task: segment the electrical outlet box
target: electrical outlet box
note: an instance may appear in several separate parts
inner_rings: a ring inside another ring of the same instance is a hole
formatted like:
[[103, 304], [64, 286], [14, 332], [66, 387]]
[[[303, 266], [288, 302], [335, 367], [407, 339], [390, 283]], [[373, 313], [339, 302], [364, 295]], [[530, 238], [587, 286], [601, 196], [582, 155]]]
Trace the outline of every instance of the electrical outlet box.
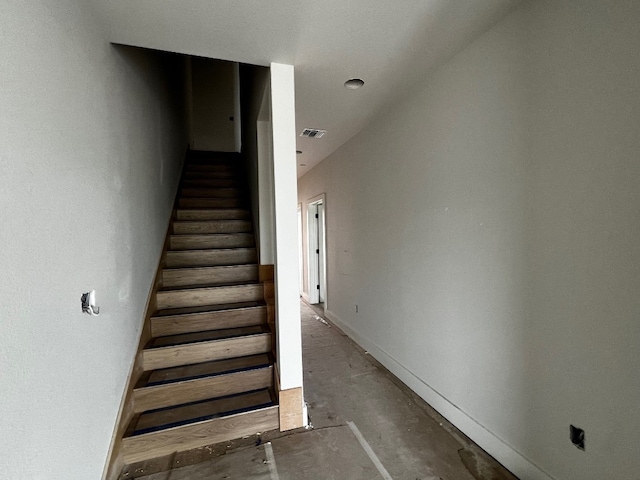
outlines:
[[585, 432], [583, 429], [573, 426], [575, 425], [570, 425], [570, 439], [573, 444], [578, 448], [584, 451], [585, 449]]

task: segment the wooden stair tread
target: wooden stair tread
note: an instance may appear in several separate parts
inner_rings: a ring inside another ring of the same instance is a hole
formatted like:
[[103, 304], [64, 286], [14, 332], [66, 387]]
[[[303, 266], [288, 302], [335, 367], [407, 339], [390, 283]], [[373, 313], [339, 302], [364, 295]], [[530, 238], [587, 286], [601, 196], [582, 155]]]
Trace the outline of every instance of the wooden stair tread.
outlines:
[[261, 301], [264, 297], [264, 288], [262, 284], [254, 282], [243, 283], [230, 285], [219, 285], [189, 288], [173, 288], [165, 290], [158, 290], [156, 293], [156, 303], [158, 309], [165, 309], [216, 304], [221, 304], [236, 303], [248, 301]]
[[180, 452], [249, 436], [261, 432], [279, 429], [279, 408], [276, 404], [268, 407], [261, 408], [199, 422], [192, 424], [124, 438], [122, 442], [123, 461], [127, 464], [132, 464], [155, 458], [167, 456], [176, 452]]
[[235, 198], [245, 196], [246, 192], [242, 188], [236, 187], [191, 187], [183, 186], [181, 189], [181, 195], [184, 197], [211, 198]]
[[128, 433], [128, 437], [136, 436], [150, 433], [155, 431], [175, 428], [216, 418], [238, 414], [246, 411], [268, 407], [274, 405], [271, 393], [266, 388], [260, 390], [184, 404], [146, 412], [134, 419], [135, 425]]
[[217, 248], [254, 248], [254, 244], [255, 240], [253, 234], [249, 233], [225, 233], [223, 234], [184, 234], [180, 235], [172, 234], [170, 237], [170, 251], [186, 251]]
[[221, 170], [228, 171], [226, 170], [238, 171], [238, 168], [234, 164], [230, 163], [197, 163], [191, 162], [186, 165], [186, 171], [216, 171]]
[[227, 219], [232, 220], [242, 220], [249, 219], [251, 216], [249, 210], [244, 208], [210, 208], [208, 209], [177, 209], [176, 214], [176, 219], [180, 221], [191, 221], [214, 220], [223, 220]]
[[166, 268], [171, 269], [176, 268], [197, 267], [220, 266], [228, 266], [242, 264], [249, 264], [257, 262], [257, 253], [255, 247], [240, 247], [238, 248], [221, 248], [201, 249], [179, 250], [170, 250], [166, 252]]
[[265, 307], [265, 302], [240, 302], [242, 303], [220, 304], [181, 308], [160, 310], [155, 312], [152, 318], [187, 315], [204, 314], [221, 311], [248, 308]]
[[173, 234], [179, 234], [235, 233], [247, 233], [252, 231], [252, 222], [247, 219], [216, 219], [212, 220], [177, 220], [173, 222]]
[[223, 271], [227, 271], [242, 268], [249, 267], [256, 268], [259, 266], [255, 263], [251, 263], [247, 264], [227, 265], [216, 266], [196, 267], [190, 267], [168, 268], [163, 269], [163, 272], [191, 272], [196, 271], [200, 272]]
[[[189, 285], [179, 286], [163, 287], [158, 289], [158, 293], [163, 293], [183, 291], [189, 290], [210, 289], [230, 287], [235, 287], [251, 285], [257, 285], [260, 283], [256, 280], [250, 280], [246, 281], [243, 281], [224, 283], [200, 284], [198, 285]], [[207, 268], [207, 267], [193, 267], [198, 269]], [[188, 268], [183, 268], [182, 270], [188, 270]], [[220, 268], [218, 267], [209, 267], [211, 268]]]
[[152, 371], [142, 377], [141, 380], [136, 388], [141, 388], [178, 382], [211, 376], [226, 374], [258, 368], [267, 367], [273, 363], [270, 353], [261, 354], [215, 361], [162, 369]]
[[234, 178], [184, 178], [181, 183], [181, 187], [186, 187], [190, 186], [199, 187], [239, 187], [243, 185], [238, 179]]
[[230, 178], [235, 178], [239, 175], [236, 171], [231, 170], [227, 171], [185, 171], [183, 179], [207, 179]]
[[246, 199], [232, 198], [197, 198], [183, 197], [178, 200], [178, 204], [180, 208], [226, 208], [233, 208], [245, 206], [249, 203]]
[[150, 411], [161, 408], [166, 408], [178, 405], [247, 392], [265, 388], [274, 387], [273, 364], [267, 363], [262, 365], [244, 367], [229, 371], [217, 372], [179, 380], [141, 387], [134, 390], [134, 412]]
[[[267, 311], [265, 303], [255, 302], [246, 302], [241, 304], [231, 304], [167, 310], [158, 312], [151, 319], [151, 327], [152, 335], [156, 337], [211, 330], [244, 327], [265, 324], [267, 319]], [[222, 307], [217, 309], [214, 307]]]
[[191, 286], [218, 286], [245, 283], [254, 283], [259, 281], [259, 269], [256, 263], [244, 264], [200, 267], [168, 268], [161, 271], [163, 288], [173, 287], [175, 288]]
[[270, 352], [272, 347], [272, 334], [264, 328], [262, 333], [229, 337], [197, 342], [152, 348], [147, 348], [142, 351], [142, 369], [146, 371], [204, 362], [258, 354]]
[[164, 336], [156, 338], [151, 340], [145, 350], [149, 350], [158, 348], [180, 346], [197, 343], [228, 339], [261, 334], [269, 332], [263, 325], [254, 326], [216, 330]]
[[166, 254], [177, 255], [186, 255], [191, 256], [195, 255], [199, 253], [220, 252], [225, 251], [240, 251], [238, 250], [253, 252], [251, 251], [255, 251], [255, 247], [243, 247], [217, 248], [199, 249], [195, 249], [187, 251], [179, 250], [168, 250]]

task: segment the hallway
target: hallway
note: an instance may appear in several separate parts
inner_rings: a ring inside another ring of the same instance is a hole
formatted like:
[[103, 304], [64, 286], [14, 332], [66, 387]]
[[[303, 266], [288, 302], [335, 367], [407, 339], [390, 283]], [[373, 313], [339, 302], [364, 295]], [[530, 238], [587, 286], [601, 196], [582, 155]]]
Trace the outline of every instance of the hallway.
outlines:
[[396, 384], [391, 376], [336, 328], [317, 315], [312, 308], [302, 302], [301, 307], [303, 327], [303, 351], [306, 399], [312, 428], [289, 433], [253, 447], [239, 448], [209, 461], [139, 478], [146, 480], [194, 480], [207, 479], [302, 480], [337, 479], [360, 480], [382, 479], [431, 480], [514, 480], [512, 476], [424, 403]]

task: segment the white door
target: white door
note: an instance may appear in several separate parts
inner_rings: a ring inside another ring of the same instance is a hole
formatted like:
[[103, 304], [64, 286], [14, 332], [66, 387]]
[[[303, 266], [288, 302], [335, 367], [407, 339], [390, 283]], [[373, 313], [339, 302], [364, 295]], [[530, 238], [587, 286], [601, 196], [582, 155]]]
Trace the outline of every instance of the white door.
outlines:
[[325, 240], [324, 203], [317, 203], [317, 212], [318, 216], [317, 220], [318, 224], [317, 233], [318, 231], [318, 267], [319, 279], [318, 283], [319, 287], [318, 291], [319, 295], [319, 303], [325, 303], [326, 277], [325, 254]]
[[303, 224], [302, 219], [302, 205], [299, 203], [297, 212], [298, 214], [298, 238], [299, 260], [299, 294], [302, 295], [304, 289], [303, 282], [303, 237], [302, 228]]
[[308, 204], [308, 255], [309, 277], [309, 300], [311, 304], [324, 303], [326, 295], [326, 269], [325, 265], [326, 261], [325, 246], [325, 212], [323, 200]]

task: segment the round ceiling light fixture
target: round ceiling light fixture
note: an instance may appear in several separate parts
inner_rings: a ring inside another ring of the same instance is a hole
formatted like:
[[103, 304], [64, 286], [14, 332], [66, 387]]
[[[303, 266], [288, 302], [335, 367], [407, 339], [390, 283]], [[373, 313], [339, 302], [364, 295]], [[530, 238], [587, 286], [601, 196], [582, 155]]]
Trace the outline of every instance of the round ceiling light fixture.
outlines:
[[364, 81], [362, 79], [358, 78], [354, 78], [347, 80], [344, 84], [344, 85], [347, 89], [351, 89], [354, 90], [359, 88], [363, 86], [364, 85]]

